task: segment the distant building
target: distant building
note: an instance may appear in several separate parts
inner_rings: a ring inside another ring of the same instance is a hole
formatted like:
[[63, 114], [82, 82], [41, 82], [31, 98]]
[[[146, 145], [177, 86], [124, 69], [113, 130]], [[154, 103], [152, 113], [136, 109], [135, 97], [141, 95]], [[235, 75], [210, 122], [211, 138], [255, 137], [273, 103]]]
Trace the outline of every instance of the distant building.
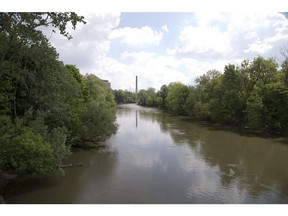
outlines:
[[108, 89], [111, 89], [111, 83], [107, 80], [102, 80], [106, 85]]

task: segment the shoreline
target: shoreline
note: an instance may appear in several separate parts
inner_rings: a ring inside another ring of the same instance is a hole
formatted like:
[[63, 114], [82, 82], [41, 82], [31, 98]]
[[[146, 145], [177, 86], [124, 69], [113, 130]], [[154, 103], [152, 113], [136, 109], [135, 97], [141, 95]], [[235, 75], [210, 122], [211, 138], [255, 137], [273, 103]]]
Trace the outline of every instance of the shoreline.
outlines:
[[196, 119], [190, 116], [184, 115], [178, 115], [171, 112], [166, 109], [162, 109], [158, 107], [152, 107], [142, 106], [136, 103], [136, 105], [141, 107], [148, 108], [153, 108], [157, 109], [184, 120], [193, 122], [198, 123], [201, 125], [205, 125], [207, 127], [216, 129], [221, 129], [234, 132], [236, 133], [249, 135], [253, 135], [261, 137], [269, 138], [280, 138], [287, 139], [286, 141], [285, 139], [285, 143], [288, 144], [288, 136], [288, 132], [283, 132], [269, 129], [261, 128], [255, 129], [250, 127], [246, 125], [241, 125], [237, 126], [236, 124], [235, 126], [220, 124], [222, 123], [213, 122], [206, 120]]

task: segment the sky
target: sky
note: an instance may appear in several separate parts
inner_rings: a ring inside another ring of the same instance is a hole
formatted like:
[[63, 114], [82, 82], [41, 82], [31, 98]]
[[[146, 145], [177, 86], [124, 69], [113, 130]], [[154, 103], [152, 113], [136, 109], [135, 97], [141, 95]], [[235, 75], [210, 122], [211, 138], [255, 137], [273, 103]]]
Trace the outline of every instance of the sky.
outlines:
[[75, 11], [79, 15], [84, 15], [87, 25], [77, 25], [76, 30], [69, 31], [74, 38], [70, 41], [58, 34], [52, 34], [49, 29], [44, 31], [51, 43], [58, 51], [60, 60], [67, 64], [72, 64], [79, 68], [82, 74], [89, 73], [110, 81], [112, 89], [119, 89], [135, 91], [135, 76], [138, 76], [138, 89], [145, 89], [152, 87], [158, 90], [163, 85], [178, 81], [188, 85], [194, 85], [196, 78], [213, 69], [223, 72], [224, 66], [229, 63], [238, 64], [247, 59], [252, 60], [259, 55], [266, 57], [273, 57], [280, 60], [280, 50], [288, 46], [288, 24], [284, 14], [274, 11], [288, 11], [286, 0], [266, 0], [261, 2], [252, 0], [200, 0], [123, 0], [119, 1], [111, 0], [100, 1], [83, 0], [79, 1], [63, 0], [42, 1], [40, 5], [37, 0], [24, 1], [20, 0], [11, 0], [1, 6], [2, 11], [36, 12], [57, 11]]
[[110, 81], [112, 89], [119, 89], [135, 91], [135, 76], [138, 76], [138, 89], [145, 89], [152, 87], [158, 90], [165, 84], [178, 81], [188, 85], [194, 85], [196, 78], [213, 69], [223, 72], [224, 66], [229, 63], [238, 65], [245, 59], [253, 60], [257, 56], [280, 58], [280, 52], [288, 43], [288, 20], [283, 13], [251, 12], [210, 12], [140, 12], [106, 13], [102, 12], [94, 13], [77, 13], [84, 16], [87, 24], [78, 25], [75, 31], [71, 30], [72, 40], [68, 40], [59, 34], [49, 34], [50, 41], [56, 48], [59, 54], [59, 59], [66, 64], [73, 64], [80, 69], [81, 74], [89, 73]]

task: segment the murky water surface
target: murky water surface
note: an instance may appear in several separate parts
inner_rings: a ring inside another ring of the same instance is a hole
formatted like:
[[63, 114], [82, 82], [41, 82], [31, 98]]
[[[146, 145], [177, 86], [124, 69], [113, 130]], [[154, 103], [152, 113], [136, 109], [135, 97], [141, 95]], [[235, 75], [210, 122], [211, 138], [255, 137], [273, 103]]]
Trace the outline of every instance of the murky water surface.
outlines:
[[288, 145], [283, 143], [280, 138], [262, 138], [227, 131], [199, 123], [195, 123], [166, 113], [156, 109], [144, 108], [134, 105], [122, 105], [117, 112], [117, 120], [119, 127], [117, 133], [108, 140], [106, 149], [87, 151], [78, 151], [72, 154], [65, 163], [77, 163], [82, 162], [85, 166], [65, 168], [66, 177], [18, 179], [6, 189], [4, 196], [6, 203], [90, 203], [94, 204], [107, 203], [225, 203], [288, 203]]

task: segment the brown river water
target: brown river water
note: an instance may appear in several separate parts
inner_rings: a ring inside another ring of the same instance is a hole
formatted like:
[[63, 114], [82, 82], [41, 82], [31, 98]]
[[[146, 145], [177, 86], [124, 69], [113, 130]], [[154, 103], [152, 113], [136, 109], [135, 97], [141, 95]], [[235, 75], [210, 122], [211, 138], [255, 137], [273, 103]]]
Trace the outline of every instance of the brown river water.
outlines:
[[143, 203], [154, 204], [217, 203], [288, 203], [288, 145], [280, 138], [267, 138], [225, 130], [203, 123], [195, 122], [169, 114], [157, 109], [140, 107], [134, 104], [118, 106], [117, 114], [118, 132], [105, 142], [107, 147], [99, 150], [77, 151], [70, 155], [65, 164], [76, 163], [83, 163], [83, 166], [77, 166], [65, 168], [65, 177], [33, 178], [19, 178], [8, 185], [3, 194], [6, 203], [23, 203], [27, 204], [42, 203], [94, 204], [111, 203], [116, 204], [120, 203], [131, 204]]

